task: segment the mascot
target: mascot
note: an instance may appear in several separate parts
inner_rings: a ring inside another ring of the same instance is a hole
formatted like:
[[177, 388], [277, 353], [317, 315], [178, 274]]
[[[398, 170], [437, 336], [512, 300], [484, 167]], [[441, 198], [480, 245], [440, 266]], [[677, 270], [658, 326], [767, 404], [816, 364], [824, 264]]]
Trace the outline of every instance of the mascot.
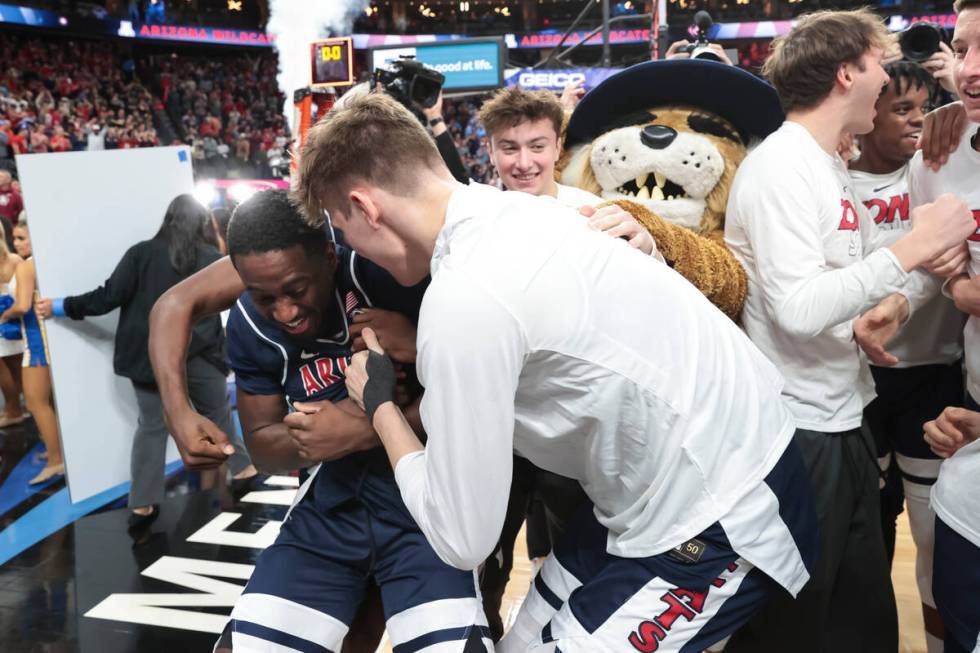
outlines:
[[558, 181], [591, 192], [626, 209], [650, 231], [667, 263], [700, 289], [707, 298], [734, 320], [738, 319], [748, 287], [745, 272], [723, 243], [725, 211], [735, 172], [750, 144], [777, 129], [784, 119], [776, 92], [768, 83], [739, 68], [711, 61], [682, 59], [641, 63], [614, 74], [585, 95], [572, 114], [565, 129], [563, 155], [557, 166]]

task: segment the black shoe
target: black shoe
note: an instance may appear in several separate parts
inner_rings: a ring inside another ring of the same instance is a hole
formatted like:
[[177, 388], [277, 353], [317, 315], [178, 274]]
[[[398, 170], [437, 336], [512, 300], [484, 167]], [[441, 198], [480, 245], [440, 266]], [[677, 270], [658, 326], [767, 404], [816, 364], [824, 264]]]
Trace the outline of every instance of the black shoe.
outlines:
[[150, 513], [143, 515], [131, 512], [128, 519], [128, 533], [132, 536], [136, 537], [149, 528], [159, 515], [160, 510], [158, 504], [152, 504], [153, 509]]
[[239, 479], [232, 479], [230, 486], [233, 498], [237, 501], [250, 492], [260, 489], [264, 485], [266, 480], [271, 476], [268, 474], [259, 472], [254, 475], [247, 478]]

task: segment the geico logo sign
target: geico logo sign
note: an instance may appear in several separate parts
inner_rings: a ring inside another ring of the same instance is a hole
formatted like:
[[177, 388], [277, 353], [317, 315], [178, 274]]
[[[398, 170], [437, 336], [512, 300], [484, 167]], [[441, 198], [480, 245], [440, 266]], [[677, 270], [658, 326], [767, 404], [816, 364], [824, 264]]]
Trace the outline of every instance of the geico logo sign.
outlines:
[[580, 81], [584, 82], [586, 78], [584, 73], [572, 73], [556, 72], [552, 73], [542, 72], [528, 72], [520, 74], [518, 81], [519, 85], [523, 87], [540, 88], [563, 88], [569, 84]]

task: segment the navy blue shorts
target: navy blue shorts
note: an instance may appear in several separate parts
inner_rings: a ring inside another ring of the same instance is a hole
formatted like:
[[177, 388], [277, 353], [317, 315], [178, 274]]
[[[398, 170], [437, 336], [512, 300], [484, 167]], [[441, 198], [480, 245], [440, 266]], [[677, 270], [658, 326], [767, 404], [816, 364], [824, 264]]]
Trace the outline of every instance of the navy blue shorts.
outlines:
[[980, 549], [971, 542], [957, 533], [937, 517], [935, 524], [935, 553], [933, 573], [933, 594], [945, 628], [945, 653], [971, 653], [980, 649]]
[[[417, 527], [411, 528], [381, 516], [372, 501], [355, 498], [333, 506], [334, 495], [316, 491], [331, 484], [324, 474], [323, 483], [316, 482], [288, 515], [274, 544], [260, 554], [254, 572], [232, 612], [228, 631], [235, 652], [292, 650], [338, 653], [371, 579], [380, 589], [389, 640], [397, 653], [413, 653], [423, 651], [462, 651], [471, 636], [492, 651], [492, 647], [475, 572], [455, 569], [440, 560]], [[375, 488], [390, 481], [394, 485], [393, 479], [375, 479]]]
[[[696, 556], [685, 557], [672, 551], [645, 558], [624, 558], [607, 553], [608, 533], [587, 506], [568, 526], [565, 536], [542, 566], [513, 626], [495, 650], [505, 653], [557, 651], [564, 653], [592, 653], [596, 651], [663, 652], [697, 653], [725, 638], [746, 622], [781, 587], [733, 549], [720, 523], [716, 523], [686, 544], [695, 545]], [[816, 558], [817, 539], [816, 518], [805, 468], [796, 443], [792, 442], [765, 481], [778, 500], [778, 514], [765, 517], [780, 520], [789, 534], [786, 544], [796, 549], [808, 570]]]

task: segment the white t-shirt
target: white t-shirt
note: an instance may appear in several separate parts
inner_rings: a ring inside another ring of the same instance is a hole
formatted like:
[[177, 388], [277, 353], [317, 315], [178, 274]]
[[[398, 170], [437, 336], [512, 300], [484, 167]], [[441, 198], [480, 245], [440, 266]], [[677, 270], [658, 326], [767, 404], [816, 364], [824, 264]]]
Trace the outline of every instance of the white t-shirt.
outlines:
[[453, 192], [431, 262], [432, 281], [423, 300], [418, 328], [417, 374], [426, 390], [420, 408], [428, 439], [424, 450], [402, 457], [394, 471], [406, 506], [440, 557], [457, 568], [476, 568], [496, 545], [504, 518], [511, 479], [513, 449], [541, 468], [580, 481], [600, 521], [609, 531], [607, 551], [622, 557], [649, 557], [679, 545], [719, 520], [736, 552], [795, 594], [809, 577], [787, 528], [778, 515], [778, 502], [763, 480], [790, 443], [796, 425], [780, 395], [781, 375], [736, 326], [680, 275], [622, 242], [592, 230], [553, 199], [470, 184]]
[[[962, 356], [962, 332], [965, 318], [950, 299], [941, 293], [937, 293], [911, 316], [887, 348], [900, 361], [895, 367], [902, 368], [931, 364], [951, 364]], [[907, 164], [890, 174], [878, 174], [850, 170], [858, 198], [865, 204], [871, 217], [879, 229], [904, 233], [912, 230], [911, 209], [929, 200], [918, 199], [910, 200], [909, 183], [912, 164]], [[920, 156], [915, 167], [922, 168]]]
[[[942, 463], [938, 479], [932, 488], [931, 504], [938, 516], [957, 533], [980, 548], [980, 439], [964, 447]], [[926, 201], [934, 199], [944, 193], [952, 193], [964, 200], [980, 224], [980, 153], [973, 149], [970, 142], [971, 138], [980, 131], [980, 126], [973, 123], [945, 165], [937, 173], [923, 168], [913, 175], [911, 185], [914, 198], [920, 196]], [[967, 374], [967, 389], [975, 400], [980, 398], [978, 383], [980, 379], [980, 318], [970, 315], [964, 332]], [[980, 227], [968, 244], [971, 256], [969, 271], [971, 277], [980, 274]]]
[[902, 291], [908, 298], [913, 312], [938, 291], [938, 283], [925, 273], [906, 273], [886, 246], [902, 235], [878, 230], [855, 194], [853, 183], [840, 157], [826, 153], [802, 125], [788, 121], [748, 155], [737, 171], [727, 207], [725, 237], [729, 248], [745, 268], [749, 284], [742, 319], [747, 334], [787, 377], [783, 392], [800, 428], [838, 433], [861, 425], [863, 409], [874, 397], [874, 386], [866, 359], [853, 337], [852, 320], [892, 293]]
[[586, 205], [595, 206], [606, 201], [594, 194], [576, 187], [556, 183], [557, 189], [557, 199], [559, 203], [572, 208], [579, 208]]
[[[923, 166], [921, 153], [917, 153], [911, 162], [910, 191], [912, 202], [919, 204], [933, 201], [945, 193], [952, 193], [966, 202], [980, 222], [980, 153], [972, 148], [969, 140], [978, 130], [978, 125], [972, 125], [946, 164], [936, 173]], [[967, 378], [967, 389], [975, 399], [980, 399], [980, 317], [970, 316], [963, 331]], [[970, 253], [969, 272], [970, 277], [980, 275], [980, 230], [967, 242]]]

